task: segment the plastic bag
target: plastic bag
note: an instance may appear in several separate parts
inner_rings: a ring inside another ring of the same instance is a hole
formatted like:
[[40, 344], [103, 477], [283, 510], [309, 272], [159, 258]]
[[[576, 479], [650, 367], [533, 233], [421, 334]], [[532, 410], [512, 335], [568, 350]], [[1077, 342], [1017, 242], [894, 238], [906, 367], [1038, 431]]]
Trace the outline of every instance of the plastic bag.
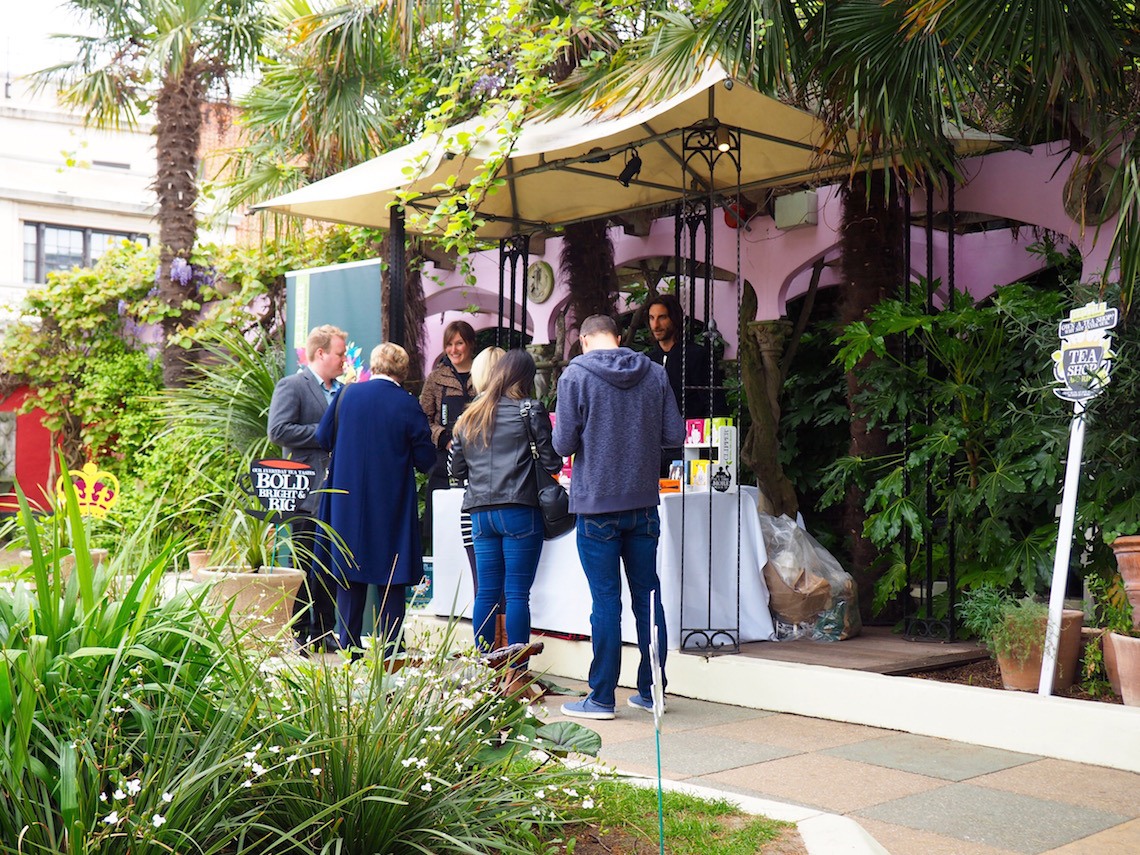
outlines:
[[819, 641], [835, 641], [856, 636], [861, 631], [856, 584], [851, 575], [844, 571], [838, 561], [808, 533], [787, 516], [776, 517], [761, 513], [759, 517], [768, 559], [763, 572], [770, 594], [770, 607], [774, 615], [778, 641], [806, 637]]

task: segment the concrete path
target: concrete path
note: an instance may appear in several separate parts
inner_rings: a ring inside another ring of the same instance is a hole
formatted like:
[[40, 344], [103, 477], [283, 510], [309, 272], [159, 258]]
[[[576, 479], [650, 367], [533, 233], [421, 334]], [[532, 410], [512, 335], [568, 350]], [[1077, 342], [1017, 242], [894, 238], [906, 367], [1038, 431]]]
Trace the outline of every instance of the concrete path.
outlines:
[[[1133, 855], [1140, 852], [1140, 774], [871, 727], [669, 696], [661, 734], [662, 776], [670, 781], [761, 800], [752, 804], [770, 816], [798, 822], [811, 855], [886, 852], [896, 855], [1008, 855], [1012, 853], [1063, 853], [1067, 855]], [[656, 777], [657, 765], [652, 715], [624, 706], [629, 690], [619, 688], [616, 720], [585, 722], [603, 737], [602, 760], [622, 771]], [[565, 697], [547, 696], [548, 721], [562, 720], [559, 708]], [[583, 683], [555, 677], [559, 685], [584, 689]], [[859, 824], [836, 822], [834, 816], [845, 817]], [[1130, 732], [1120, 739], [1140, 739], [1140, 734]]]

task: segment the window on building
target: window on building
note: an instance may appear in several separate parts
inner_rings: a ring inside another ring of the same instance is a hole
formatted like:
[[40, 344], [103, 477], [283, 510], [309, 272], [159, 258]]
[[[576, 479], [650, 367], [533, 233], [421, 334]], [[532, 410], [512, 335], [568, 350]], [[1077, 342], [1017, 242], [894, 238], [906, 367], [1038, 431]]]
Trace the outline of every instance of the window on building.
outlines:
[[104, 231], [39, 223], [25, 222], [24, 227], [24, 282], [29, 283], [44, 283], [49, 272], [68, 270], [76, 266], [89, 266], [120, 241], [128, 239], [149, 247], [149, 236], [138, 233]]

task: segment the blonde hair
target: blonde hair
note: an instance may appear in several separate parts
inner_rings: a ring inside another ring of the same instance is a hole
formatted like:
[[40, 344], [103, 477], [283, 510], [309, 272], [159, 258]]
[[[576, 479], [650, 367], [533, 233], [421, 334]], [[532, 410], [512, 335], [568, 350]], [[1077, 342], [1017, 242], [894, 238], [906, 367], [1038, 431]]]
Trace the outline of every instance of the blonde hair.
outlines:
[[340, 338], [347, 342], [348, 336], [347, 332], [331, 324], [326, 324], [315, 328], [310, 332], [306, 344], [306, 354], [309, 361], [313, 360], [318, 349], [329, 351], [333, 338]]
[[460, 433], [466, 442], [478, 441], [485, 447], [489, 446], [499, 400], [505, 398], [520, 400], [533, 395], [536, 367], [533, 357], [524, 350], [513, 349], [501, 357], [490, 372], [484, 390], [464, 411], [455, 425], [455, 432]]
[[506, 352], [501, 347], [491, 346], [481, 351], [473, 360], [470, 372], [470, 381], [477, 394], [486, 387], [492, 371]]
[[372, 373], [388, 375], [402, 382], [406, 379], [409, 363], [409, 357], [405, 349], [396, 343], [386, 342], [375, 347], [370, 354], [370, 369]]

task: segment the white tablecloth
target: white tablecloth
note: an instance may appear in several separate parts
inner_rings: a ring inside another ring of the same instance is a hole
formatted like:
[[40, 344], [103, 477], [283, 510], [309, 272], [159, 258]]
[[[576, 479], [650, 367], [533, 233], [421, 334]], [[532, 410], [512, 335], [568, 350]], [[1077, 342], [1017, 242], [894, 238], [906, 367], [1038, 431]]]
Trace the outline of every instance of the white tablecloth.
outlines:
[[[660, 506], [661, 524], [658, 563], [670, 650], [680, 648], [684, 628], [687, 650], [706, 643], [690, 633], [694, 629], [736, 629], [738, 602], [740, 642], [774, 640], [774, 627], [768, 607], [768, 593], [761, 573], [767, 557], [757, 518], [755, 488], [744, 488], [739, 494], [697, 493], [664, 495]], [[532, 628], [589, 637], [591, 598], [578, 556], [574, 531], [545, 543], [531, 594]], [[441, 616], [471, 617], [473, 589], [468, 562], [462, 546], [458, 518], [464, 490], [440, 490], [434, 494], [433, 555], [433, 598], [426, 610]], [[636, 643], [636, 632], [623, 573], [622, 641]], [[736, 584], [738, 508], [740, 525], [740, 585]], [[684, 544], [684, 623], [681, 614], [682, 565], [682, 532]], [[728, 642], [728, 638], [713, 638], [714, 645]], [[710, 532], [713, 546], [710, 559]]]

